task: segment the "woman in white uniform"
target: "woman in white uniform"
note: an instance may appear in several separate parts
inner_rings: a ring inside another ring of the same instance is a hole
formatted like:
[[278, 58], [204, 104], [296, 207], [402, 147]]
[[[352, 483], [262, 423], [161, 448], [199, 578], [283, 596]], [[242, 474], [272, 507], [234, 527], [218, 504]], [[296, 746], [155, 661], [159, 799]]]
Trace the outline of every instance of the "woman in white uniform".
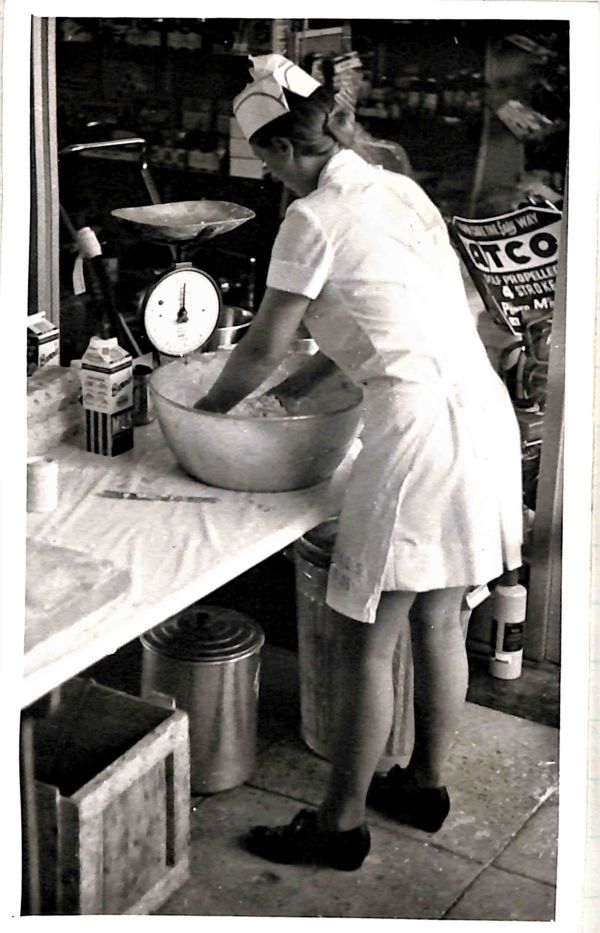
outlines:
[[[434, 833], [442, 824], [451, 806], [442, 775], [467, 690], [467, 659], [459, 616], [465, 588], [488, 582], [521, 564], [521, 484], [518, 428], [507, 392], [488, 360], [467, 303], [458, 263], [440, 213], [415, 182], [367, 163], [336, 140], [332, 95], [295, 65], [278, 55], [254, 59], [254, 80], [234, 102], [234, 113], [258, 156], [299, 197], [289, 207], [274, 245], [265, 295], [248, 335], [237, 345], [216, 384], [197, 406], [224, 413], [261, 384], [285, 356], [302, 321], [321, 349], [302, 370], [277, 387], [277, 396], [288, 404], [338, 366], [364, 393], [362, 446], [346, 490], [328, 582], [327, 603], [338, 614], [343, 640], [335, 684], [337, 732], [328, 791], [318, 810], [301, 810], [287, 827], [255, 827], [246, 840], [251, 851], [277, 862], [310, 861], [349, 871], [360, 867], [370, 847], [365, 817], [366, 802], [400, 821]], [[373, 776], [393, 724], [392, 660], [398, 634], [409, 618], [414, 662], [415, 746], [406, 770], [396, 766], [385, 777]]]

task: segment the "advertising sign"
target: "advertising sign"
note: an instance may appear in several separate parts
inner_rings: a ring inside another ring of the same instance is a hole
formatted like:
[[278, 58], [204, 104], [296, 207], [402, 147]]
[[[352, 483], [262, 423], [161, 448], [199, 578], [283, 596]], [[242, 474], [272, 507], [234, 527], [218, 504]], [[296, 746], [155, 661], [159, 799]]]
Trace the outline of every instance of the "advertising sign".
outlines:
[[498, 315], [513, 334], [521, 335], [525, 323], [533, 317], [551, 314], [553, 309], [561, 222], [561, 212], [549, 205], [548, 207], [527, 206], [512, 212], [489, 218], [471, 219], [455, 216], [452, 221], [454, 240], [488, 309]]

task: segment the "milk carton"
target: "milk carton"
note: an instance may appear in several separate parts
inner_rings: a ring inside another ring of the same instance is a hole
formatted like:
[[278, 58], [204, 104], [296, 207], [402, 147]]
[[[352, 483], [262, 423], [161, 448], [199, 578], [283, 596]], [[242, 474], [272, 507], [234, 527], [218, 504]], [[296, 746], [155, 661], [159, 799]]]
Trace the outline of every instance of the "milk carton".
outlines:
[[81, 369], [82, 401], [85, 413], [87, 448], [90, 452], [111, 456], [130, 450], [133, 446], [133, 377], [131, 356], [118, 345], [117, 338], [92, 337], [85, 353], [82, 358]]
[[43, 312], [27, 316], [27, 347], [28, 373], [49, 364], [58, 365], [59, 359], [59, 330], [57, 326], [48, 321]]

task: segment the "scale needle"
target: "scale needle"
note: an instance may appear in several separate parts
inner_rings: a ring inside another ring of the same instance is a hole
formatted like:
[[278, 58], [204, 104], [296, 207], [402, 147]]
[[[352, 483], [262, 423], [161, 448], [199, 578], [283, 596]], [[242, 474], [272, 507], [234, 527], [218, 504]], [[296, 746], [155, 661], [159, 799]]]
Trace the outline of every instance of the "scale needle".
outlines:
[[177, 323], [186, 323], [188, 320], [187, 310], [186, 309], [185, 304], [186, 282], [180, 287], [180, 305], [179, 312], [177, 318]]

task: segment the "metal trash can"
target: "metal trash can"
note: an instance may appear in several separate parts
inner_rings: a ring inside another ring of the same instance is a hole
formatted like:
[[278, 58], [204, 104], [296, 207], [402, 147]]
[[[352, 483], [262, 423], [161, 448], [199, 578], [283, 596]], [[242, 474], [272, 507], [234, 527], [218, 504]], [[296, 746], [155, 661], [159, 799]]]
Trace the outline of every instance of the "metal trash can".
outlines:
[[[338, 522], [333, 519], [324, 523], [295, 542], [294, 549], [296, 580], [299, 674], [301, 713], [301, 735], [306, 744], [321, 757], [329, 758], [332, 727], [332, 677], [340, 655], [339, 620], [325, 602], [328, 572]], [[414, 740], [413, 692], [413, 668], [409, 624], [400, 633], [393, 661], [395, 705], [392, 729], [383, 755], [376, 770], [385, 771], [395, 764], [405, 764], [411, 753]]]
[[251, 619], [242, 613], [221, 607], [198, 604], [170, 618], [143, 635], [142, 695], [147, 696], [156, 691], [172, 696], [179, 708], [189, 713], [191, 789], [196, 794], [210, 794], [236, 787], [246, 781], [255, 770], [257, 717], [260, 669], [260, 650], [264, 642], [263, 630]]

